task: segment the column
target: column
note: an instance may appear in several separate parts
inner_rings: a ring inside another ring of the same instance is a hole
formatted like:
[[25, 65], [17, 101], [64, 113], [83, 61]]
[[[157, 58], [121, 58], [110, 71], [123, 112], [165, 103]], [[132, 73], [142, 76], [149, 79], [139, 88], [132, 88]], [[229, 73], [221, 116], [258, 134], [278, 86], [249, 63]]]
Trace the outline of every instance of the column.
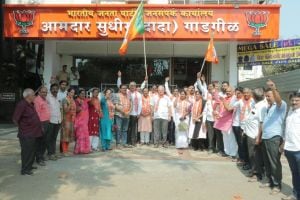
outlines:
[[226, 60], [226, 65], [228, 72], [228, 80], [231, 86], [236, 87], [238, 83], [238, 76], [237, 59], [237, 42], [235, 41], [230, 41], [228, 44], [228, 53], [225, 60]]
[[61, 62], [61, 56], [56, 53], [56, 41], [52, 40], [45, 40], [44, 43], [45, 47], [44, 48], [44, 69], [43, 73], [44, 83], [47, 85], [49, 85], [51, 76], [56, 76], [57, 72], [59, 72], [59, 70], [61, 70], [60, 60]]

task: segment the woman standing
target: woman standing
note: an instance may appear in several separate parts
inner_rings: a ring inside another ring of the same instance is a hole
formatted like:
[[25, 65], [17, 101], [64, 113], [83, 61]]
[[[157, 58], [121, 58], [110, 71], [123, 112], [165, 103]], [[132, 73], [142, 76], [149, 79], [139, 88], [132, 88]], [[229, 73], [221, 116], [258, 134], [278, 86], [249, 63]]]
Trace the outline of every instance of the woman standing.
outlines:
[[141, 144], [145, 144], [149, 145], [150, 139], [150, 134], [152, 131], [152, 124], [151, 109], [149, 92], [148, 88], [144, 88], [143, 90], [142, 103], [142, 109], [141, 114], [138, 121], [138, 132], [140, 132], [140, 136]]
[[195, 92], [195, 101], [192, 106], [191, 113], [191, 117], [192, 117], [189, 128], [189, 137], [191, 140], [191, 144], [194, 150], [198, 150], [199, 148], [202, 152], [204, 150], [205, 146], [206, 135], [206, 131], [204, 130], [205, 124], [204, 124], [202, 115], [205, 102], [203, 102], [203, 99], [201, 94], [198, 90], [196, 91]]
[[101, 119], [100, 123], [101, 123], [100, 127], [101, 131], [100, 132], [102, 151], [104, 152], [108, 150], [111, 150], [110, 145], [112, 138], [112, 129], [114, 113], [114, 106], [111, 100], [111, 95], [112, 91], [110, 89], [106, 89], [104, 92], [104, 96], [101, 99], [101, 105], [103, 112], [103, 116]]
[[88, 126], [89, 116], [88, 99], [85, 98], [85, 90], [83, 89], [79, 89], [79, 95], [77, 99], [75, 100], [76, 106], [76, 111], [77, 113], [75, 121], [75, 136], [76, 140], [74, 152], [76, 154], [85, 154], [90, 153], [90, 149], [89, 133]]
[[100, 104], [99, 98], [98, 100], [99, 90], [96, 88], [95, 87], [92, 91], [92, 97], [90, 101], [89, 102], [89, 117], [88, 126], [89, 134], [91, 149], [94, 151], [98, 151], [99, 141], [99, 121], [102, 114]]
[[188, 148], [188, 131], [189, 125], [188, 127], [189, 121], [189, 111], [190, 103], [187, 99], [187, 94], [183, 89], [180, 93], [180, 97], [174, 101], [174, 107], [175, 111], [174, 116], [174, 120], [176, 128], [175, 127], [176, 144], [176, 148]]
[[68, 152], [69, 144], [69, 143], [74, 141], [74, 125], [76, 113], [76, 106], [75, 102], [73, 98], [75, 93], [75, 90], [72, 88], [70, 88], [66, 91], [68, 92], [66, 98], [62, 100], [63, 112], [62, 128], [61, 135], [61, 142], [62, 152], [64, 156], [69, 156]]

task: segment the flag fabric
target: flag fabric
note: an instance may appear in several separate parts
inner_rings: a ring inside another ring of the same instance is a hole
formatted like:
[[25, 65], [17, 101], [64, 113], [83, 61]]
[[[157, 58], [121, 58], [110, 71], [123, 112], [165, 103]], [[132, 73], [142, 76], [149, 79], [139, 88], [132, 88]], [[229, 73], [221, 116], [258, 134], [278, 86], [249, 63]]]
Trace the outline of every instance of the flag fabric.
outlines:
[[132, 18], [129, 23], [129, 27], [128, 27], [122, 44], [119, 50], [119, 54], [121, 55], [125, 55], [127, 52], [128, 45], [129, 41], [130, 41], [137, 37], [138, 34], [143, 34], [145, 30], [144, 27], [144, 15], [143, 2], [141, 2]]
[[207, 52], [206, 50], [205, 60], [213, 63], [218, 64], [219, 61], [218, 60], [217, 54], [214, 46], [213, 38], [211, 37], [208, 47]]

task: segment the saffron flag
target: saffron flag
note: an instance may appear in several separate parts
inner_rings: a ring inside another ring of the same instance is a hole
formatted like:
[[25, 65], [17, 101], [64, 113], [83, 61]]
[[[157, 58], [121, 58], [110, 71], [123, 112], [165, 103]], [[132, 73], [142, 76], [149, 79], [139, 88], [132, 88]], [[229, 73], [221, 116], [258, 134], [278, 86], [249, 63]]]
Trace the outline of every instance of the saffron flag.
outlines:
[[127, 30], [122, 44], [119, 50], [119, 54], [121, 55], [125, 55], [127, 53], [128, 43], [130, 41], [137, 37], [138, 34], [143, 34], [145, 29], [144, 28], [144, 17], [143, 2], [141, 2], [132, 18], [129, 23], [129, 26]]
[[213, 38], [211, 37], [208, 47], [207, 52], [206, 50], [205, 60], [213, 63], [218, 64], [219, 61], [218, 60], [217, 54], [214, 46]]

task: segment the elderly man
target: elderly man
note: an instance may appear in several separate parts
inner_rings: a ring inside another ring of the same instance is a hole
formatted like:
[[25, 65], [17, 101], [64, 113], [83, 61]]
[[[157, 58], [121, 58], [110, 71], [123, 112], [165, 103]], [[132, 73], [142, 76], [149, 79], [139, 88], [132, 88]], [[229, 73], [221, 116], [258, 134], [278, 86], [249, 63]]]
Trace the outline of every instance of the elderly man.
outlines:
[[261, 144], [257, 143], [256, 140], [260, 133], [261, 129], [260, 127], [261, 115], [262, 110], [267, 106], [266, 102], [264, 100], [264, 92], [262, 88], [255, 88], [252, 93], [255, 104], [250, 106], [251, 107], [251, 111], [249, 113], [245, 113], [245, 115], [243, 121], [243, 133], [246, 135], [247, 139], [246, 138], [250, 165], [251, 168], [248, 177], [250, 177], [248, 181], [251, 182], [255, 182], [261, 180], [263, 176], [263, 164]]
[[287, 115], [286, 122], [285, 134], [284, 151], [285, 155], [287, 158], [290, 168], [292, 175], [293, 191], [293, 195], [281, 199], [286, 200], [299, 200], [300, 198], [300, 143], [300, 134], [299, 136], [300, 130], [300, 92], [296, 92], [290, 95], [290, 97], [291, 107]]
[[136, 83], [134, 82], [130, 82], [129, 87], [129, 91], [128, 93], [131, 100], [131, 109], [132, 107], [130, 114], [128, 132], [128, 144], [134, 146], [136, 146], [137, 136], [137, 131], [138, 119], [140, 115], [142, 107], [142, 97], [140, 93], [136, 91]]
[[262, 188], [269, 187], [273, 188], [270, 194], [277, 194], [281, 191], [282, 172], [282, 168], [280, 160], [281, 154], [279, 151], [279, 148], [282, 143], [282, 139], [284, 122], [285, 117], [287, 108], [286, 102], [282, 100], [280, 95], [276, 88], [275, 83], [268, 79], [267, 84], [268, 88], [265, 93], [268, 104], [269, 105], [262, 110], [262, 133], [260, 138], [262, 138], [262, 146], [263, 160], [266, 172], [266, 177], [269, 179], [267, 183], [265, 183], [260, 186]]
[[[137, 133], [138, 119], [140, 115], [142, 108], [142, 98], [141, 94], [137, 91], [136, 83], [134, 82], [130, 82], [129, 85], [129, 90], [127, 90], [127, 95], [130, 100], [131, 104], [131, 109], [129, 118], [129, 122], [127, 136], [127, 142], [130, 146], [131, 147], [136, 146], [137, 138]], [[118, 77], [117, 84], [119, 87], [122, 83], [121, 82], [121, 71], [118, 72]]]
[[16, 107], [13, 116], [13, 121], [18, 127], [18, 137], [20, 142], [21, 150], [21, 159], [22, 163], [21, 174], [24, 175], [33, 175], [32, 169], [34, 169], [33, 164], [35, 156], [36, 150], [36, 138], [41, 137], [42, 135], [42, 128], [40, 120], [33, 103], [35, 97], [33, 89], [28, 88], [24, 90], [23, 95], [24, 99], [19, 102]]
[[46, 99], [47, 93], [47, 88], [45, 87], [40, 87], [38, 94], [38, 95], [34, 100], [34, 106], [39, 117], [40, 121], [42, 125], [43, 134], [42, 137], [37, 138], [37, 145], [36, 162], [41, 166], [45, 166], [45, 160], [44, 156], [46, 149], [46, 138], [49, 133], [49, 132], [50, 110]]
[[56, 155], [56, 142], [59, 130], [60, 130], [60, 125], [62, 120], [61, 115], [60, 107], [60, 103], [57, 96], [58, 92], [58, 84], [52, 84], [50, 87], [50, 94], [47, 95], [47, 100], [50, 110], [50, 119], [49, 130], [49, 134], [47, 134], [46, 139], [47, 148], [48, 156], [49, 160], [55, 160], [60, 157]]
[[154, 124], [154, 148], [158, 148], [160, 143], [161, 143], [163, 147], [167, 147], [167, 139], [168, 123], [171, 119], [172, 113], [171, 109], [172, 103], [170, 99], [166, 94], [165, 96], [165, 89], [162, 85], [158, 87], [158, 95], [153, 97], [151, 100], [151, 104], [154, 115], [153, 117], [154, 121], [153, 126]]

